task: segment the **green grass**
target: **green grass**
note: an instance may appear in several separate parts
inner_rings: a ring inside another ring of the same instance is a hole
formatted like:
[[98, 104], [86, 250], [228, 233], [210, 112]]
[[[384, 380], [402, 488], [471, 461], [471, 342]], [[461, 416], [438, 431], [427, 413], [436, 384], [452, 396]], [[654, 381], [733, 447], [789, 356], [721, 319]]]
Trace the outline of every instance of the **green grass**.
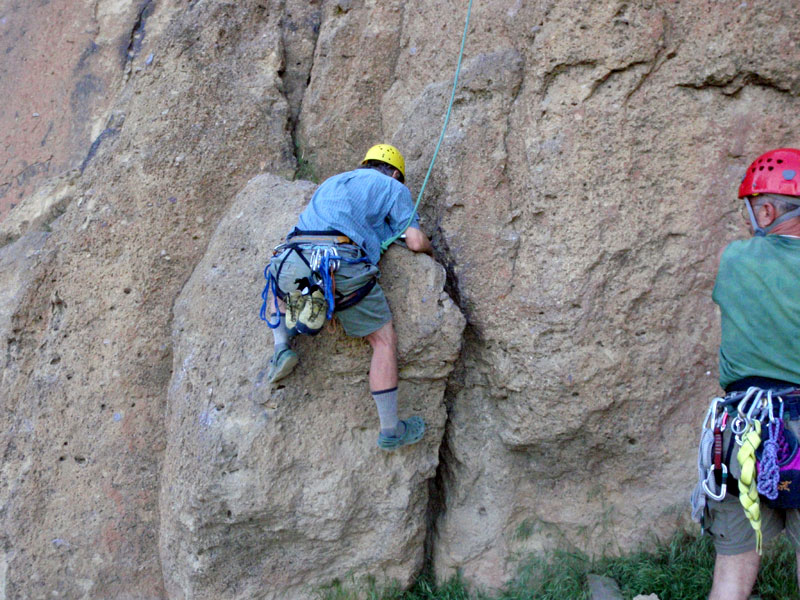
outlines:
[[295, 154], [297, 161], [297, 168], [294, 176], [294, 180], [304, 180], [311, 181], [315, 183], [319, 183], [319, 179], [316, 173], [316, 168], [312, 161], [313, 156], [307, 156], [305, 152], [297, 142], [295, 144]]
[[[317, 591], [321, 600], [589, 600], [586, 575], [593, 573], [613, 578], [618, 582], [625, 598], [631, 599], [638, 595], [657, 594], [660, 600], [705, 600], [710, 589], [714, 559], [713, 544], [708, 536], [701, 537], [688, 533], [677, 533], [667, 543], [654, 540], [648, 549], [623, 556], [592, 559], [579, 552], [556, 551], [545, 555], [532, 555], [520, 562], [516, 577], [501, 590], [490, 594], [471, 588], [458, 576], [436, 587], [430, 575], [423, 575], [409, 590], [403, 591], [398, 585], [380, 586], [372, 579], [336, 581]], [[763, 558], [761, 570], [753, 593], [763, 600], [780, 600], [799, 597], [795, 573], [795, 557], [793, 547], [782, 535], [779, 540], [769, 545]]]
[[[679, 533], [666, 543], [654, 543], [651, 552], [644, 551], [618, 558], [605, 558], [595, 561], [594, 572], [614, 578], [619, 583], [625, 598], [632, 598], [639, 594], [657, 594], [660, 600], [689, 600], [706, 598], [710, 590], [714, 560], [713, 545], [710, 536], [700, 537], [687, 533]], [[777, 541], [769, 545], [762, 560], [762, 567], [753, 593], [763, 600], [781, 600], [798, 597], [798, 589], [795, 574], [795, 557], [793, 548], [785, 537], [781, 536]]]

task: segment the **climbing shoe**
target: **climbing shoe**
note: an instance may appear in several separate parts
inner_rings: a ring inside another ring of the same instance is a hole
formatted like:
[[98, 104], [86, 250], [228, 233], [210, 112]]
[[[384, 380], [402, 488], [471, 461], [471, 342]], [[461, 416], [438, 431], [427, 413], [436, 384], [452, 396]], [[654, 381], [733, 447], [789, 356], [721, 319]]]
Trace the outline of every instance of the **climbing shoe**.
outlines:
[[379, 433], [377, 444], [382, 450], [389, 451], [393, 451], [403, 446], [414, 444], [422, 439], [425, 431], [425, 422], [420, 416], [413, 416], [406, 420], [401, 420], [398, 424], [398, 429], [404, 425], [403, 433], [390, 436]]
[[298, 356], [288, 345], [276, 350], [269, 363], [268, 374], [267, 372], [269, 382], [274, 383], [284, 378], [290, 374], [298, 362]]
[[286, 307], [285, 324], [291, 335], [292, 330], [296, 330], [298, 319], [306, 301], [307, 296], [303, 296], [299, 290], [291, 292], [286, 298]]
[[297, 321], [297, 331], [307, 335], [317, 335], [322, 329], [326, 320], [327, 306], [327, 302], [322, 291], [318, 289], [313, 291], [310, 295], [305, 296], [305, 301]]

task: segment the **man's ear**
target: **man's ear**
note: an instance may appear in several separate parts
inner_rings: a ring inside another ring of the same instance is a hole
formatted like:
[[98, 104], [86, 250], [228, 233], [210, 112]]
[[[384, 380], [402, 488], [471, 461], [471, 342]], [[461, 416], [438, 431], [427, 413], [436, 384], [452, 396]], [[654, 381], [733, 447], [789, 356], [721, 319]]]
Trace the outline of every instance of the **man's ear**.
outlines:
[[773, 223], [777, 217], [777, 211], [774, 205], [770, 202], [766, 202], [755, 211], [757, 221], [760, 227], [767, 227]]
[[392, 176], [395, 179], [399, 181], [399, 179], [400, 181], [402, 176], [399, 170], [395, 168], [393, 171]]

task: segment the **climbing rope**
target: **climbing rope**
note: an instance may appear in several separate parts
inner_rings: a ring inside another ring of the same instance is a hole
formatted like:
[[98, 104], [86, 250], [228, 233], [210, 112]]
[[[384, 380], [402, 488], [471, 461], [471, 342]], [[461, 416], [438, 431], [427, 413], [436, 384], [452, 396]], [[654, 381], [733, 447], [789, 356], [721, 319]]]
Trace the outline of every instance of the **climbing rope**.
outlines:
[[456, 89], [460, 72], [465, 44], [467, 36], [472, 4], [472, 0], [469, 0], [468, 8], [461, 43], [451, 94], [442, 129], [431, 161], [416, 201], [414, 211], [406, 224], [400, 233], [382, 242], [381, 246], [382, 252], [387, 250], [389, 246], [402, 236], [410, 225], [413, 219], [416, 214], [441, 146], [453, 107]]

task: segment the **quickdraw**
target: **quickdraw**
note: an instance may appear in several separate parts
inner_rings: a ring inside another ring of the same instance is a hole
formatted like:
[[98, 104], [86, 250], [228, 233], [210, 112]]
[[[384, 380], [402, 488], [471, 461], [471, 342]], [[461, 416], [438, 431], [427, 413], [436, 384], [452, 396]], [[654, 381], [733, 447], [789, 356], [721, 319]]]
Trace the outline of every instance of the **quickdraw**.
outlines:
[[[707, 497], [717, 501], [724, 499], [727, 493], [728, 466], [722, 461], [722, 433], [727, 422], [727, 416], [725, 412], [720, 410], [723, 400], [722, 398], [713, 398], [703, 424], [703, 436], [701, 436], [701, 447], [700, 452], [703, 456], [698, 464], [705, 472], [705, 476], [701, 478], [700, 484]], [[718, 484], [717, 482], [717, 473], [720, 473]]]

